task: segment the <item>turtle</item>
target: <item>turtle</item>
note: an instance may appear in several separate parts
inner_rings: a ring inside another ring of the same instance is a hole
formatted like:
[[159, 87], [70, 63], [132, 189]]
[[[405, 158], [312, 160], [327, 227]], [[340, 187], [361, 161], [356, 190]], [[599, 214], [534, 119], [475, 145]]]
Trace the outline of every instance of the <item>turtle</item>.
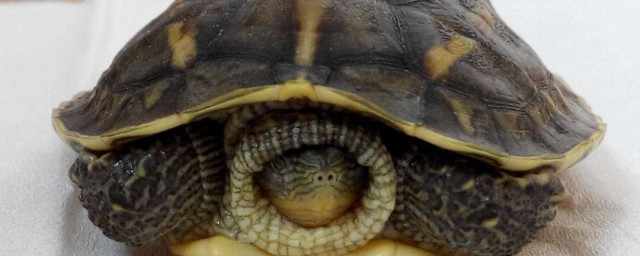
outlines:
[[164, 240], [176, 254], [187, 255], [186, 251], [203, 241], [225, 241], [216, 246], [247, 246], [272, 255], [342, 255], [363, 250], [372, 244], [390, 244], [443, 255], [512, 255], [518, 253], [556, 214], [555, 207], [567, 194], [558, 175], [589, 154], [603, 139], [606, 125], [562, 78], [548, 70], [534, 51], [501, 20], [488, 0], [179, 0], [138, 32], [117, 55], [91, 91], [82, 92], [53, 110], [52, 119], [56, 133], [79, 154], [69, 171], [90, 220], [109, 238], [134, 246]]

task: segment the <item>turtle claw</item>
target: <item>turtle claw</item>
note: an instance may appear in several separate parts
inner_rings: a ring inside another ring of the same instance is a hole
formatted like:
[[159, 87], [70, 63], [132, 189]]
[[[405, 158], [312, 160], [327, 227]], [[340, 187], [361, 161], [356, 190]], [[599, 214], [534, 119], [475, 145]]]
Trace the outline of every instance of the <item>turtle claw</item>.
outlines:
[[[230, 256], [234, 255], [251, 256], [271, 256], [271, 254], [267, 253], [252, 245], [244, 243], [222, 236], [215, 236], [209, 238], [170, 246], [171, 253], [181, 256]], [[371, 241], [364, 246], [346, 255], [348, 256], [438, 256], [421, 249], [393, 241], [384, 239], [376, 239]]]

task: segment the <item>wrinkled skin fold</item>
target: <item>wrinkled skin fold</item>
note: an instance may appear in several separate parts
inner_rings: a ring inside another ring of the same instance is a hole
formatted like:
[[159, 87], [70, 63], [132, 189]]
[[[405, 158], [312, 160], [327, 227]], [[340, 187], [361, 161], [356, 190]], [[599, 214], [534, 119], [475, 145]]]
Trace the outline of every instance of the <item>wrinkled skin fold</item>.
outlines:
[[[237, 195], [245, 195], [226, 203], [223, 198], [224, 190], [229, 195], [237, 175], [229, 169], [231, 156], [224, 156], [220, 124], [206, 120], [162, 133], [135, 144], [102, 154], [83, 152], [71, 169], [71, 176], [81, 189], [81, 201], [89, 211], [90, 218], [109, 238], [135, 245], [163, 237], [177, 242], [196, 239], [217, 234], [234, 234], [231, 238], [252, 243], [264, 250], [276, 255], [307, 255], [321, 253], [340, 255], [356, 249], [373, 237], [384, 237], [383, 227], [392, 227], [399, 232], [401, 241], [438, 253], [460, 253], [472, 255], [513, 255], [534, 237], [536, 232], [555, 216], [555, 205], [564, 191], [562, 185], [555, 174], [545, 172], [518, 174], [502, 171], [482, 162], [439, 149], [417, 139], [402, 135], [375, 122], [353, 114], [298, 110], [289, 116], [277, 114], [281, 120], [265, 118], [259, 119], [260, 124], [247, 122], [248, 130], [237, 147], [241, 148], [254, 143], [259, 149], [266, 141], [250, 139], [253, 134], [262, 136], [273, 145], [297, 145], [301, 147], [313, 141], [319, 145], [348, 146], [339, 143], [358, 141], [364, 143], [348, 152], [359, 154], [357, 148], [367, 149], [373, 147], [371, 143], [381, 143], [381, 154], [388, 156], [393, 174], [393, 203], [389, 211], [370, 210], [380, 219], [373, 221], [384, 225], [365, 231], [362, 238], [349, 240], [348, 232], [333, 238], [344, 239], [341, 246], [330, 245], [314, 246], [303, 243], [297, 245], [281, 242], [296, 240], [285, 232], [274, 240], [251, 240], [252, 233], [259, 227], [286, 230], [299, 228], [308, 232], [310, 237], [329, 233], [317, 231], [323, 229], [343, 232], [339, 224], [359, 216], [358, 210], [371, 203], [364, 202], [342, 219], [316, 229], [299, 227], [291, 222], [287, 228], [277, 226], [289, 222], [275, 210], [261, 207], [269, 202], [263, 198], [258, 199], [256, 209], [264, 209], [272, 215], [267, 223], [243, 223], [236, 205], [247, 205], [239, 200], [247, 195], [244, 188], [252, 188], [251, 183], [238, 187]], [[374, 186], [378, 172], [372, 172], [368, 187], [369, 201], [384, 200], [377, 194], [391, 184], [382, 181]], [[252, 157], [267, 162], [271, 158], [250, 149], [242, 158]], [[265, 131], [297, 131], [301, 133], [274, 137]], [[231, 224], [225, 224], [221, 212], [232, 212]], [[337, 135], [334, 143], [327, 134]], [[270, 243], [283, 243], [272, 249]], [[304, 136], [305, 131], [318, 131]], [[340, 137], [349, 139], [341, 142]]]

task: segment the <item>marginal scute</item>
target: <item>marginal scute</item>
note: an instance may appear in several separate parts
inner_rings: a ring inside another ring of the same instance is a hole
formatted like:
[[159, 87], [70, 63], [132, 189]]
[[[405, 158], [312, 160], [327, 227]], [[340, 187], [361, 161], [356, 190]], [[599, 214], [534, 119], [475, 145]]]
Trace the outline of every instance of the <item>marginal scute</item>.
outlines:
[[[447, 137], [421, 126], [402, 120], [397, 119], [374, 104], [366, 101], [354, 95], [321, 86], [314, 86], [320, 102], [330, 103], [363, 113], [387, 121], [391, 125], [406, 133], [450, 150], [473, 154], [480, 158], [487, 158], [488, 162], [493, 162], [497, 165], [510, 170], [529, 170], [545, 165], [554, 166], [556, 170], [563, 170], [577, 161], [601, 140], [604, 132], [605, 127], [601, 126], [599, 131], [594, 133], [591, 138], [576, 146], [565, 156], [545, 155], [541, 157], [526, 157], [512, 156], [501, 154]], [[105, 149], [113, 146], [120, 138], [139, 137], [153, 132], [159, 129], [164, 130], [183, 124], [205, 114], [239, 105], [269, 101], [277, 101], [282, 87], [279, 85], [262, 87], [257, 90], [240, 91], [235, 94], [225, 95], [205, 103], [193, 109], [177, 115], [173, 115], [135, 129], [130, 128], [104, 135], [95, 137], [88, 136], [84, 137], [73, 134], [65, 135], [65, 129], [63, 124], [54, 122], [57, 131], [65, 137], [78, 140], [90, 148]]]
[[291, 99], [300, 98], [307, 99], [313, 101], [317, 101], [318, 97], [312, 85], [307, 81], [303, 79], [296, 80], [290, 81], [285, 82], [280, 91], [279, 96], [279, 101], [286, 101]]

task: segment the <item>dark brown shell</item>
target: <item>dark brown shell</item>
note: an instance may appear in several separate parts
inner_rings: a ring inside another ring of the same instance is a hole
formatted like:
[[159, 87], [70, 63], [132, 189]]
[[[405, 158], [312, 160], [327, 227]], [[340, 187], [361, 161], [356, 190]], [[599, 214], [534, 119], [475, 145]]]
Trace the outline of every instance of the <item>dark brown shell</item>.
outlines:
[[[559, 79], [547, 70], [533, 50], [503, 23], [487, 0], [458, 0], [423, 1], [257, 0], [239, 1], [221, 0], [186, 0], [177, 2], [135, 36], [116, 57], [112, 65], [103, 75], [94, 90], [62, 105], [54, 114], [54, 122], [60, 134], [68, 140], [83, 144], [83, 138], [96, 138], [117, 132], [143, 128], [150, 134], [181, 124], [173, 123], [150, 128], [153, 121], [194, 109], [212, 99], [234, 93], [241, 89], [255, 89], [267, 85], [281, 84], [302, 77], [310, 82], [358, 96], [402, 122], [414, 124], [445, 138], [435, 142], [422, 138], [439, 146], [491, 158], [500, 156], [508, 158], [572, 158], [572, 163], [578, 160], [599, 142], [604, 132], [604, 126], [584, 102]], [[303, 40], [312, 40], [310, 50]], [[491, 152], [484, 155], [476, 152]]]

